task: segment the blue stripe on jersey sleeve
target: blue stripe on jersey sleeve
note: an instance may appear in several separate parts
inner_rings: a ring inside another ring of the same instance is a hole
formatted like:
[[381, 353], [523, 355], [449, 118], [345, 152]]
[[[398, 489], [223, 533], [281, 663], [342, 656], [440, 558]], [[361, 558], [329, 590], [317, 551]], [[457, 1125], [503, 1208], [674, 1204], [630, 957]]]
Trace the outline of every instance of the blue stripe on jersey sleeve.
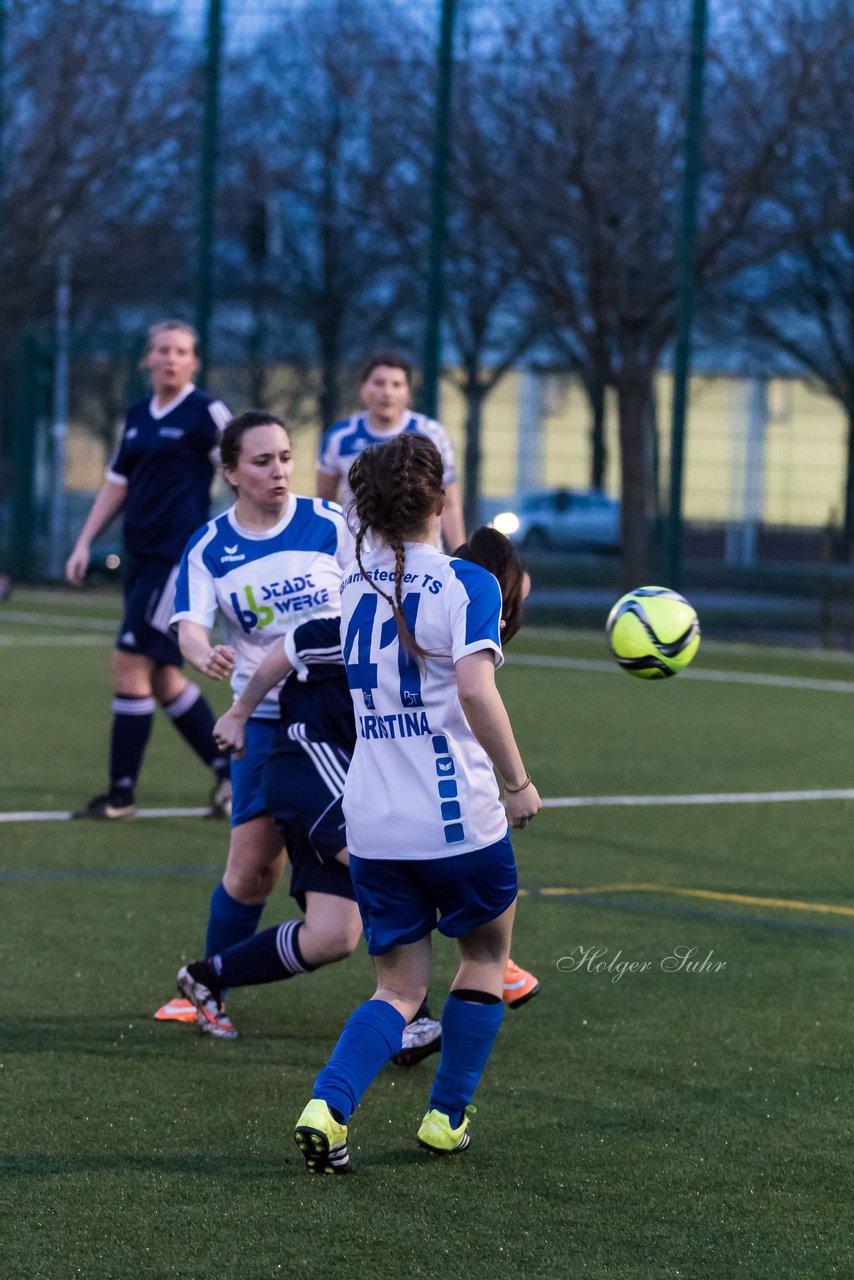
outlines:
[[335, 423], [327, 429], [322, 436], [318, 452], [318, 460], [323, 463], [325, 454], [334, 438], [335, 434], [348, 424], [346, 419]]
[[452, 559], [450, 565], [469, 599], [466, 615], [466, 645], [484, 639], [490, 640], [500, 647], [501, 591], [496, 578], [481, 566], [462, 559]]
[[174, 613], [190, 611], [191, 606], [190, 602], [189, 573], [188, 564], [191, 551], [211, 530], [211, 522], [208, 522], [197, 530], [188, 541], [181, 558], [175, 589]]

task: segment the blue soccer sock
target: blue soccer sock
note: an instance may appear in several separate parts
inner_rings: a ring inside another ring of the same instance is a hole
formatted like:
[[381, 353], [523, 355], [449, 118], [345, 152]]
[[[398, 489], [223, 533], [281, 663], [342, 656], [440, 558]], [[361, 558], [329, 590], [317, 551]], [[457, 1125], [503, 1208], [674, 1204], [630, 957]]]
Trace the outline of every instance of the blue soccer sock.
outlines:
[[504, 1011], [503, 1002], [490, 996], [488, 1004], [459, 996], [482, 996], [486, 993], [468, 992], [462, 993], [451, 992], [443, 1009], [441, 1058], [431, 1092], [429, 1108], [438, 1110], [448, 1115], [452, 1127], [457, 1128], [462, 1122], [464, 1111], [471, 1100], [480, 1081], [501, 1023]]
[[163, 710], [189, 745], [204, 763], [220, 777], [229, 777], [229, 761], [221, 752], [213, 737], [215, 719], [212, 709], [197, 685], [189, 681], [183, 692], [171, 702], [163, 706]]
[[392, 1055], [400, 1051], [405, 1020], [393, 1006], [384, 1000], [372, 999], [359, 1006], [351, 1015], [327, 1064], [316, 1077], [313, 1097], [325, 1100], [328, 1106], [340, 1115], [342, 1123], [346, 1124], [368, 1087]]
[[254, 936], [265, 904], [244, 904], [234, 899], [221, 882], [214, 891], [211, 898], [205, 949], [205, 956], [216, 955]]
[[286, 979], [313, 970], [304, 961], [299, 945], [299, 934], [302, 928], [302, 921], [293, 920], [268, 929], [240, 943], [210, 957], [208, 961], [222, 987], [235, 987], [262, 984]]
[[150, 695], [142, 697], [117, 693], [112, 700], [113, 716], [109, 764], [111, 788], [121, 788], [133, 791], [139, 773], [152, 726], [156, 700]]

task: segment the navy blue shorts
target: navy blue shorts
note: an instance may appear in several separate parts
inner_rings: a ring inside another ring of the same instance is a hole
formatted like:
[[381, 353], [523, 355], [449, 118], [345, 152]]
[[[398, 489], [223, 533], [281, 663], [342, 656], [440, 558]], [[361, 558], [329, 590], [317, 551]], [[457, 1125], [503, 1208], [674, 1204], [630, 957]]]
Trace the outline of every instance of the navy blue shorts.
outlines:
[[124, 615], [115, 646], [119, 651], [143, 655], [159, 665], [183, 666], [184, 660], [177, 643], [177, 634], [170, 624], [174, 609], [175, 585], [179, 568], [162, 562], [130, 559], [124, 584]]
[[231, 760], [232, 803], [231, 828], [237, 827], [268, 812], [264, 791], [264, 771], [279, 728], [278, 720], [259, 718], [249, 718], [245, 727], [245, 752], [240, 758]]
[[350, 870], [370, 955], [383, 955], [399, 945], [410, 944], [426, 936], [436, 928], [446, 937], [462, 937], [501, 915], [516, 900], [518, 885], [514, 855], [508, 834], [495, 844], [467, 853], [441, 858], [421, 860], [366, 859], [350, 855]]
[[302, 829], [279, 822], [276, 826], [284, 838], [291, 869], [290, 896], [295, 899], [302, 911], [306, 911], [306, 893], [311, 892], [326, 894], [354, 901], [356, 897], [348, 866], [333, 859], [322, 860]]
[[266, 807], [278, 825], [302, 832], [320, 861], [329, 861], [346, 846], [346, 832], [342, 806], [342, 794], [350, 759], [349, 754], [337, 743], [313, 740], [311, 727], [302, 724], [280, 724], [270, 755], [264, 779]]

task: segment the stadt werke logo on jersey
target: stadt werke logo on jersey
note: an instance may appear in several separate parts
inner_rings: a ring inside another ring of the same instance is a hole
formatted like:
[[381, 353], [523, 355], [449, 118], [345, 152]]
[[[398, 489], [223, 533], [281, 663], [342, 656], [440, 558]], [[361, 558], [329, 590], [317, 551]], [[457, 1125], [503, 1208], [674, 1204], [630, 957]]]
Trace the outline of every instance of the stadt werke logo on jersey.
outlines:
[[286, 621], [292, 617], [327, 604], [330, 598], [328, 587], [316, 585], [313, 575], [311, 573], [255, 587], [247, 584], [242, 589], [246, 608], [237, 592], [232, 592], [230, 598], [236, 619], [246, 634], [263, 629], [279, 620]]

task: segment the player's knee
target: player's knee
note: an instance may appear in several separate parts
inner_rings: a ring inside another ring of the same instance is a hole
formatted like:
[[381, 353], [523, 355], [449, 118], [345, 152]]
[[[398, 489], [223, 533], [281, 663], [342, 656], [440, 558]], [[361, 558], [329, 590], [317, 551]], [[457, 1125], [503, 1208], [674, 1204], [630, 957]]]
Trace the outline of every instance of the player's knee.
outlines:
[[351, 955], [358, 944], [361, 933], [361, 926], [355, 927], [347, 923], [341, 923], [338, 927], [326, 933], [321, 943], [321, 947], [324, 958], [324, 963], [333, 963], [345, 959]]
[[154, 695], [159, 703], [165, 706], [175, 701], [185, 690], [189, 683], [178, 668], [170, 666], [162, 666], [154, 669], [151, 676], [151, 682]]
[[223, 877], [223, 885], [231, 897], [245, 904], [255, 904], [265, 901], [275, 884], [268, 873], [270, 869], [253, 867], [245, 863], [241, 863], [236, 866], [228, 866]]
[[151, 665], [139, 655], [129, 654], [117, 650], [113, 652], [112, 671], [114, 692], [119, 696], [138, 697], [152, 696], [153, 690]]

